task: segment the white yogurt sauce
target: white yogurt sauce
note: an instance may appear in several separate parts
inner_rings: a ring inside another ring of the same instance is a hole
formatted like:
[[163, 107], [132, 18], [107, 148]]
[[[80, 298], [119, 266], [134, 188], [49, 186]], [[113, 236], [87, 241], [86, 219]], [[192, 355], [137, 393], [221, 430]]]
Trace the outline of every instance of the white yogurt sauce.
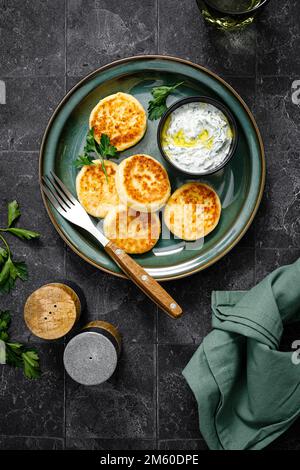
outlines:
[[232, 130], [226, 116], [223, 112], [211, 104], [200, 102], [192, 102], [183, 105], [176, 109], [168, 118], [164, 126], [162, 134], [162, 147], [165, 152], [173, 163], [184, 170], [195, 173], [205, 172], [209, 170], [213, 170], [221, 164], [226, 158], [230, 150], [233, 138]]

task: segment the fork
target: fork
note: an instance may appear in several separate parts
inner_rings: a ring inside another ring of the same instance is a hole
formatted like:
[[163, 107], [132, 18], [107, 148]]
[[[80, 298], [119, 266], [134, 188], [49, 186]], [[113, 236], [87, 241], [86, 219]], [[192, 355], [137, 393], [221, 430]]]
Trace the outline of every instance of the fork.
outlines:
[[52, 171], [46, 177], [42, 177], [41, 187], [43, 192], [57, 211], [62, 216], [70, 222], [84, 229], [91, 234], [103, 247], [106, 252], [116, 263], [125, 274], [154, 302], [163, 310], [173, 318], [178, 318], [182, 313], [182, 309], [154, 278], [151, 277], [145, 270], [120, 248], [106, 237], [94, 224], [85, 210], [60, 179]]

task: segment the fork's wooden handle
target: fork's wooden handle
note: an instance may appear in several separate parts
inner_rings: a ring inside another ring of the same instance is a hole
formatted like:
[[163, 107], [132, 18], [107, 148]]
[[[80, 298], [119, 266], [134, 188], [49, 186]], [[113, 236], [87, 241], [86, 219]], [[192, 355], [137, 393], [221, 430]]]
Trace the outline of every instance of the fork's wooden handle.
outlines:
[[163, 310], [172, 317], [176, 318], [180, 317], [182, 313], [182, 309], [166, 291], [161, 287], [159, 283], [155, 280], [139, 265], [127, 254], [121, 249], [116, 246], [113, 242], [109, 242], [105, 247], [105, 250], [118, 265], [127, 276], [150, 298]]

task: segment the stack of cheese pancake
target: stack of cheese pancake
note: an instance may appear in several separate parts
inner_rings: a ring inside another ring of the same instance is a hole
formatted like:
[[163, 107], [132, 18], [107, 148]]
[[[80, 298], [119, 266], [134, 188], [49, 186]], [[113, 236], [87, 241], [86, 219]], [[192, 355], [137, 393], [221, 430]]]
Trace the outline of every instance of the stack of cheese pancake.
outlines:
[[[201, 183], [190, 183], [182, 186], [171, 196], [171, 185], [166, 170], [155, 158], [145, 154], [135, 154], [123, 160], [119, 165], [111, 161], [104, 160], [107, 176], [103, 170], [100, 160], [94, 160], [93, 164], [84, 166], [77, 175], [76, 186], [79, 201], [88, 213], [94, 217], [105, 218], [103, 226], [105, 235], [125, 251], [132, 254], [140, 254], [151, 250], [158, 241], [161, 230], [160, 219], [156, 212], [166, 205], [164, 219], [169, 230], [177, 236], [186, 240], [193, 240], [205, 236], [214, 229], [220, 218], [221, 206], [218, 196], [212, 188]], [[101, 100], [91, 112], [89, 124], [94, 130], [95, 139], [99, 142], [103, 133], [109, 136], [111, 144], [121, 151], [130, 148], [139, 142], [146, 132], [147, 122], [146, 112], [138, 100], [129, 94], [118, 92]], [[203, 210], [198, 218], [199, 205], [205, 205]], [[187, 204], [189, 208], [188, 221], [184, 209]]]
[[83, 166], [76, 179], [76, 189], [80, 203], [91, 216], [102, 218], [106, 216], [112, 206], [118, 205], [120, 201], [116, 188], [115, 177], [118, 167], [116, 163], [106, 160], [104, 162], [107, 174], [107, 180], [102, 167], [100, 160], [94, 160], [94, 165]]
[[116, 186], [120, 199], [130, 207], [138, 211], [147, 212], [153, 212], [157, 211], [163, 207], [169, 199], [171, 190], [168, 174], [162, 165], [156, 160], [150, 156], [142, 154], [137, 154], [123, 160], [118, 169], [116, 176]]

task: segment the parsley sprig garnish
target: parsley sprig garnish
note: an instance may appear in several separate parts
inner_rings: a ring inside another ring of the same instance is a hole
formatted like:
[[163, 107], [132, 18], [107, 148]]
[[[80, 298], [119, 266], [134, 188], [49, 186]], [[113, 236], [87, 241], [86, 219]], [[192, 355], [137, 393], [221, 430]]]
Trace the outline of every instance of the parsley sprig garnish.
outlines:
[[148, 115], [150, 120], [155, 120], [160, 118], [164, 113], [167, 109], [166, 101], [168, 96], [177, 88], [185, 82], [181, 82], [171, 86], [164, 86], [154, 87], [151, 92], [153, 99], [149, 101], [148, 108]]
[[99, 144], [94, 137], [94, 130], [92, 127], [88, 132], [87, 136], [83, 154], [78, 156], [74, 163], [76, 168], [80, 168], [86, 165], [92, 165], [96, 155], [100, 159], [102, 168], [107, 180], [108, 180], [108, 177], [105, 165], [104, 160], [113, 157], [117, 157], [117, 149], [110, 143], [110, 139], [108, 135], [102, 133]]
[[0, 293], [7, 293], [14, 287], [16, 279], [18, 278], [24, 281], [28, 279], [28, 270], [25, 262], [21, 261], [14, 261], [8, 242], [2, 234], [5, 233], [10, 233], [24, 240], [28, 240], [40, 237], [39, 233], [26, 229], [13, 227], [15, 223], [21, 214], [20, 208], [17, 201], [13, 201], [8, 204], [7, 228], [0, 228], [0, 239], [3, 243], [3, 247], [0, 246]]
[[9, 311], [0, 311], [0, 363], [3, 364], [5, 363], [14, 367], [22, 368], [25, 376], [30, 379], [35, 379], [39, 377], [41, 372], [40, 373], [39, 357], [37, 351], [33, 348], [29, 348], [22, 344], [17, 342], [11, 342], [8, 331], [11, 321], [11, 316]]

